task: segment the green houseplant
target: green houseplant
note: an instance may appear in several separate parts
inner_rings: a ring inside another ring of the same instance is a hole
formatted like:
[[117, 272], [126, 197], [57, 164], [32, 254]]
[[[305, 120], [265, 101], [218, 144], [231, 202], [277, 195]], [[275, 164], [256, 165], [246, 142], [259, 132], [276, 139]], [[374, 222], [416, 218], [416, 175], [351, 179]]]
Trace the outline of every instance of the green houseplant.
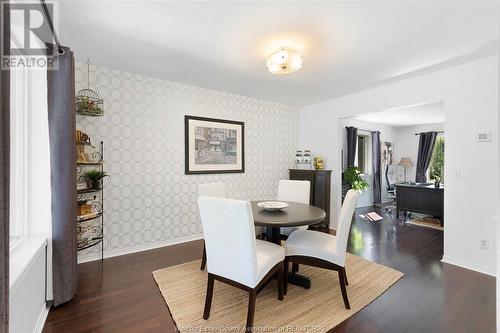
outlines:
[[94, 170], [86, 172], [85, 173], [84, 175], [87, 180], [89, 185], [89, 188], [94, 189], [100, 189], [102, 185], [102, 179], [107, 176], [108, 176], [105, 172]]
[[434, 186], [437, 188], [441, 187], [440, 186], [441, 179], [440, 175], [435, 174], [430, 178], [434, 180]]
[[358, 192], [362, 192], [363, 191], [369, 187], [369, 184], [362, 178], [360, 169], [358, 167], [354, 166], [349, 166], [343, 173], [344, 179], [350, 186], [350, 187]]

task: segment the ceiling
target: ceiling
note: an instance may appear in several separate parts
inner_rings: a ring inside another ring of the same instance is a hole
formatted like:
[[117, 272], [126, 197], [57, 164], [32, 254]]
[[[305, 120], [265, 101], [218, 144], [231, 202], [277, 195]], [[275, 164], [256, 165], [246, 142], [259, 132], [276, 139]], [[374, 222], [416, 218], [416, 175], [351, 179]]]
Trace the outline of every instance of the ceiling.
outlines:
[[[61, 1], [59, 8], [58, 22], [60, 41], [74, 50], [77, 60], [86, 61], [89, 56], [92, 63], [116, 69], [296, 106], [305, 106], [386, 83], [399, 78], [407, 77], [498, 53], [498, 2], [455, 2], [445, 1], [427, 2], [316, 2], [310, 1], [282, 2], [237, 2], [109, 1]], [[265, 70], [265, 58], [283, 46], [297, 50], [304, 55], [304, 68], [294, 73], [282, 76], [272, 75]]]
[[400, 127], [416, 125], [433, 124], [444, 123], [445, 118], [444, 109], [444, 104], [441, 102], [435, 102], [403, 107], [395, 108], [379, 112], [362, 114], [352, 118], [353, 119], [374, 123], [388, 125], [394, 127]]

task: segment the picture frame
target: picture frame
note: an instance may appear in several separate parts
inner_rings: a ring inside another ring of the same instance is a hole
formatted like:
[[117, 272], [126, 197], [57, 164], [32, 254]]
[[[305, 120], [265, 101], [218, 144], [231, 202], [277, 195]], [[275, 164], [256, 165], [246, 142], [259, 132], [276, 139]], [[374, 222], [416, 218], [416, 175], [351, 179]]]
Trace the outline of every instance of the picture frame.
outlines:
[[222, 119], [210, 118], [186, 115], [185, 118], [185, 174], [207, 174], [230, 173], [245, 173], [245, 166], [244, 122]]

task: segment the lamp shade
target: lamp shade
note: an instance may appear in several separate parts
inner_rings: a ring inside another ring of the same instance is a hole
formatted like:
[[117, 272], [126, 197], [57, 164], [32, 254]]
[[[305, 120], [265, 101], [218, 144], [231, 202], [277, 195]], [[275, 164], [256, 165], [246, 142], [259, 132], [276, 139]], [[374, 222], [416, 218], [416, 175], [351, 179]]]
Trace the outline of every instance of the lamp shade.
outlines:
[[407, 167], [413, 166], [413, 164], [410, 158], [408, 157], [402, 157], [398, 164], [398, 166], [402, 166]]

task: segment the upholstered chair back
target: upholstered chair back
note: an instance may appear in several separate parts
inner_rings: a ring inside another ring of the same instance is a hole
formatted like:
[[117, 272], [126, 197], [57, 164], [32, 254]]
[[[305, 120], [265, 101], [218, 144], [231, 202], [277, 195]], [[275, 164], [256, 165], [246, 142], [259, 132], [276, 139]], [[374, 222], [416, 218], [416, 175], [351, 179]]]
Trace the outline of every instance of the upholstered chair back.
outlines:
[[233, 280], [248, 286], [252, 286], [256, 285], [257, 273], [256, 246], [254, 223], [251, 205], [248, 201], [202, 196], [198, 198], [198, 203], [204, 235], [207, 257], [207, 272]]
[[290, 180], [280, 180], [278, 188], [278, 195], [277, 199], [281, 201], [287, 201], [308, 204], [310, 203], [310, 181]]
[[336, 242], [337, 252], [341, 258], [342, 262], [340, 264], [344, 265], [345, 263], [346, 250], [351, 224], [357, 204], [358, 194], [359, 193], [352, 189], [347, 192], [347, 193], [341, 208], [338, 220], [336, 232]]

